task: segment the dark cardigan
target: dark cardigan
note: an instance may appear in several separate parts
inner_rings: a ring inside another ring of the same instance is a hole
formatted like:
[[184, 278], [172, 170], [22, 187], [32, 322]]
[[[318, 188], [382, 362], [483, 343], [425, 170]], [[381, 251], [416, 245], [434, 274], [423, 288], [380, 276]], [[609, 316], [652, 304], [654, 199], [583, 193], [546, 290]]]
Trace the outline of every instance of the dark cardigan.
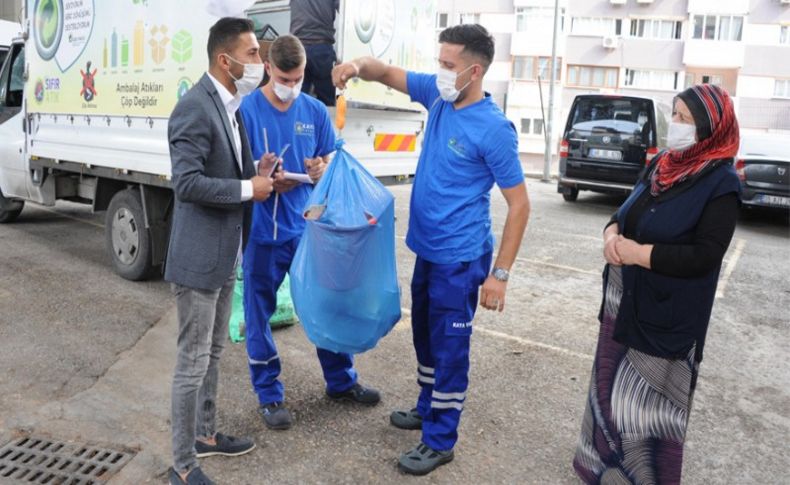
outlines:
[[[702, 361], [703, 349], [723, 256], [734, 231], [740, 183], [729, 160], [715, 161], [700, 174], [655, 197], [649, 194], [649, 170], [640, 178], [631, 195], [613, 217], [612, 223], [617, 221], [621, 233], [641, 244], [654, 244], [650, 270], [637, 266], [623, 266], [623, 293], [615, 326], [614, 339], [622, 344], [649, 354], [666, 358], [683, 358], [695, 346], [695, 360]], [[607, 283], [608, 265], [604, 272], [604, 289]]]

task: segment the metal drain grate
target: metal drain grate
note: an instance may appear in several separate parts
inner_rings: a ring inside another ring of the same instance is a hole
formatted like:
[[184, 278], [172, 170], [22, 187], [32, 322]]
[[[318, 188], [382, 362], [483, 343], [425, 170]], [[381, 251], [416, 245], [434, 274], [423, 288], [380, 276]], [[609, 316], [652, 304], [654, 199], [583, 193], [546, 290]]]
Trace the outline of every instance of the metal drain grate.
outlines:
[[106, 482], [134, 457], [135, 453], [77, 443], [70, 443], [35, 437], [23, 437], [11, 442], [0, 448], [0, 483], [29, 483], [53, 485], [81, 485], [102, 484]]

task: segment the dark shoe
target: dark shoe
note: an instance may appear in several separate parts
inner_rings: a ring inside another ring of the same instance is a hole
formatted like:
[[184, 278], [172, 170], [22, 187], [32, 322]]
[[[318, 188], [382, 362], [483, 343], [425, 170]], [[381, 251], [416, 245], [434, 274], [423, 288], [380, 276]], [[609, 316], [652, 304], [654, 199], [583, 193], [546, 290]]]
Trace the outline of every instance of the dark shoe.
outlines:
[[418, 430], [422, 428], [422, 418], [416, 408], [409, 411], [405, 411], [397, 410], [392, 412], [390, 416], [390, 423], [394, 426], [400, 429], [411, 430]]
[[292, 418], [290, 413], [282, 402], [276, 402], [272, 403], [268, 403], [260, 406], [259, 411], [262, 416], [265, 423], [268, 428], [274, 430], [284, 430], [289, 429], [292, 425]]
[[328, 397], [334, 400], [341, 401], [350, 401], [368, 406], [373, 406], [379, 403], [381, 399], [378, 391], [372, 388], [362, 386], [358, 383], [355, 383], [351, 388], [343, 392], [337, 393], [331, 393], [327, 391]]
[[399, 469], [406, 473], [414, 475], [426, 475], [440, 466], [453, 460], [454, 456], [453, 450], [441, 451], [435, 451], [423, 443], [419, 443], [416, 447], [402, 455], [399, 460]]
[[247, 453], [251, 451], [255, 448], [255, 444], [250, 440], [246, 438], [239, 438], [225, 435], [221, 433], [216, 433], [215, 437], [216, 445], [211, 445], [196, 439], [195, 447], [196, 451], [196, 457], [201, 458], [217, 455], [230, 456], [239, 456]]
[[215, 485], [215, 482], [209, 479], [198, 466], [188, 473], [186, 481], [182, 480], [179, 474], [172, 468], [170, 469], [169, 480], [170, 485]]

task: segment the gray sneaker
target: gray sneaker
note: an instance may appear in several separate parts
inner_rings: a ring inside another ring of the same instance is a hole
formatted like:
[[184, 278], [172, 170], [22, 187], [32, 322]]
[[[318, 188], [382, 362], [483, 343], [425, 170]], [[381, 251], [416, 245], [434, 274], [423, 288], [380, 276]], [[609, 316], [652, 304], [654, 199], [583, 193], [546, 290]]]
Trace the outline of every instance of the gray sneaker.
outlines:
[[415, 407], [412, 410], [408, 411], [397, 410], [392, 412], [390, 416], [390, 423], [394, 426], [400, 429], [413, 430], [418, 430], [422, 428], [422, 418]]
[[426, 475], [440, 466], [453, 460], [454, 456], [453, 450], [441, 451], [437, 451], [432, 449], [423, 443], [419, 443], [416, 447], [402, 455], [399, 460], [399, 468], [402, 472], [414, 475]]
[[274, 430], [288, 430], [292, 425], [292, 418], [290, 413], [282, 402], [275, 402], [261, 405], [259, 411], [262, 416], [265, 423], [268, 428]]

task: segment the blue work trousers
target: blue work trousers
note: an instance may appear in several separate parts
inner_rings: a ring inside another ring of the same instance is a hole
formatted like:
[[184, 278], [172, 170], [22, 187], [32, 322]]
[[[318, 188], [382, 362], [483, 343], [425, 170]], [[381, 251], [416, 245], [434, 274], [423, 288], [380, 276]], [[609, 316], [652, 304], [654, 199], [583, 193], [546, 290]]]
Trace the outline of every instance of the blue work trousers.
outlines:
[[411, 285], [412, 297], [412, 318], [413, 340], [418, 363], [418, 380], [421, 390], [417, 404], [418, 413], [423, 417], [422, 441], [434, 450], [445, 451], [453, 448], [458, 438], [457, 430], [464, 405], [468, 384], [470, 339], [472, 332], [472, 323], [477, 305], [479, 288], [487, 278], [493, 254], [489, 252], [474, 261], [449, 264], [435, 264], [418, 257], [416, 261]]
[[[281, 362], [269, 323], [270, 318], [275, 313], [277, 302], [276, 297], [277, 291], [290, 267], [300, 238], [296, 238], [278, 245], [267, 245], [249, 241], [243, 259], [244, 281], [244, 308], [246, 328], [246, 343], [250, 372], [253, 388], [261, 404], [284, 401], [284, 388], [279, 379], [281, 368]], [[317, 348], [317, 353], [326, 383], [326, 390], [331, 393], [343, 392], [351, 388], [357, 381], [357, 374], [353, 367], [353, 357], [348, 354], [332, 352], [328, 350]]]

